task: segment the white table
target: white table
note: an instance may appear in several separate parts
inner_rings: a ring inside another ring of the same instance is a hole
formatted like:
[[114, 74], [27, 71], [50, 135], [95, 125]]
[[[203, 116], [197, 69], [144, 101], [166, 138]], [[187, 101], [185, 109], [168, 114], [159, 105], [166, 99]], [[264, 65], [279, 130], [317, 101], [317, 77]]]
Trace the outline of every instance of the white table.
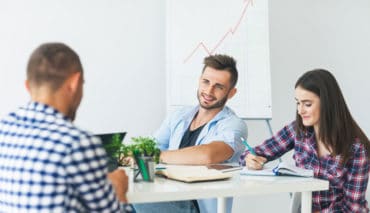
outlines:
[[239, 171], [233, 172], [233, 177], [228, 180], [196, 183], [185, 183], [166, 179], [160, 177], [156, 177], [154, 182], [133, 182], [132, 174], [131, 170], [126, 170], [130, 178], [129, 189], [127, 194], [128, 200], [132, 203], [159, 202], [181, 200], [187, 200], [209, 198], [217, 198], [218, 202], [217, 207], [219, 213], [224, 213], [226, 208], [226, 197], [232, 197], [248, 195], [263, 194], [268, 194], [286, 192], [302, 192], [302, 196], [301, 200], [302, 204], [302, 213], [311, 213], [311, 209], [312, 191], [328, 190], [329, 185], [327, 181], [311, 178], [307, 178], [280, 176], [263, 177], [261, 176], [243, 176], [239, 175]]

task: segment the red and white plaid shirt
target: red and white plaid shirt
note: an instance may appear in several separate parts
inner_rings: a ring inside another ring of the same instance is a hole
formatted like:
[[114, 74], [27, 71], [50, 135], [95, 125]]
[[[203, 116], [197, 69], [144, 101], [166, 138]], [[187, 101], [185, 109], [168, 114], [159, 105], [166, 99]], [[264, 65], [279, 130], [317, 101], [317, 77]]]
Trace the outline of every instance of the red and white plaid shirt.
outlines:
[[[309, 131], [302, 137], [298, 137], [295, 128], [295, 122], [292, 122], [281, 130], [273, 137], [267, 140], [262, 144], [254, 148], [257, 155], [265, 157], [270, 161], [276, 159], [292, 149], [294, 149], [294, 153], [293, 157], [297, 166], [303, 168], [313, 170], [316, 178], [327, 180], [329, 181], [329, 190], [323, 191], [313, 192], [312, 199], [312, 207], [313, 211], [328, 212], [369, 212], [368, 204], [365, 198], [368, 180], [369, 170], [369, 160], [364, 146], [358, 142], [353, 144], [352, 149], [352, 156], [344, 166], [340, 164], [340, 156], [333, 157], [329, 155], [318, 158], [317, 150], [317, 144], [313, 130]], [[240, 156], [240, 164], [245, 166], [245, 156], [250, 152], [247, 150]]]

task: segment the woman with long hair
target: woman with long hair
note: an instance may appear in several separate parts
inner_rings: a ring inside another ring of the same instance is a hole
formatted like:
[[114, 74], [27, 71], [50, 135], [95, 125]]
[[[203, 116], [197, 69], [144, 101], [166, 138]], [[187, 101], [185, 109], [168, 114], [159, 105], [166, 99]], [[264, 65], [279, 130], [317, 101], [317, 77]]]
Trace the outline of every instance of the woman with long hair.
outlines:
[[314, 212], [370, 212], [365, 196], [368, 182], [370, 149], [369, 139], [354, 120], [350, 113], [336, 79], [328, 70], [316, 69], [305, 73], [295, 83], [295, 98], [297, 105], [296, 120], [287, 125], [274, 136], [258, 146], [254, 148], [256, 155], [251, 154], [248, 150], [243, 153], [240, 159], [240, 164], [246, 165], [248, 169], [262, 169], [264, 163], [278, 158], [294, 148], [293, 156], [296, 166], [314, 171], [314, 177], [329, 181], [329, 190], [313, 192], [312, 201], [312, 208]]

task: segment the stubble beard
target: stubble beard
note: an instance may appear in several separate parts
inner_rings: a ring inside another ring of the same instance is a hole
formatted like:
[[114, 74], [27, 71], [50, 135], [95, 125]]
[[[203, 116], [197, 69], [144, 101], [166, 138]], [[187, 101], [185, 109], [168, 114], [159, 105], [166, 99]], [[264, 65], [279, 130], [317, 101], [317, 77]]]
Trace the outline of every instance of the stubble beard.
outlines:
[[201, 107], [208, 110], [223, 108], [225, 105], [228, 99], [228, 94], [225, 95], [222, 99], [211, 105], [206, 105], [202, 104], [201, 99], [201, 92], [200, 94], [198, 90], [197, 95], [198, 101]]

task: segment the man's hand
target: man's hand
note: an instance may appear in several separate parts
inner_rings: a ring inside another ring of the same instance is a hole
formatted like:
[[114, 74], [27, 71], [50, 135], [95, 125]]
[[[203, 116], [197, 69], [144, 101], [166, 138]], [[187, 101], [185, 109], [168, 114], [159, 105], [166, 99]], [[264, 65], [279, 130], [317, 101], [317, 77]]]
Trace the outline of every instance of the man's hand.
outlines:
[[128, 177], [125, 172], [125, 171], [120, 169], [116, 169], [116, 170], [110, 173], [108, 173], [108, 179], [110, 179], [114, 188], [116, 192], [116, 195], [119, 200], [119, 201], [127, 203], [126, 193], [128, 189]]
[[124, 166], [128, 166], [133, 167], [135, 163], [134, 158], [131, 156], [127, 156], [121, 155], [120, 157], [119, 155], [118, 163], [119, 161], [119, 165]]
[[267, 162], [267, 159], [263, 157], [254, 155], [252, 154], [248, 154], [245, 158], [246, 165], [248, 169], [260, 170], [262, 169], [265, 162]]

